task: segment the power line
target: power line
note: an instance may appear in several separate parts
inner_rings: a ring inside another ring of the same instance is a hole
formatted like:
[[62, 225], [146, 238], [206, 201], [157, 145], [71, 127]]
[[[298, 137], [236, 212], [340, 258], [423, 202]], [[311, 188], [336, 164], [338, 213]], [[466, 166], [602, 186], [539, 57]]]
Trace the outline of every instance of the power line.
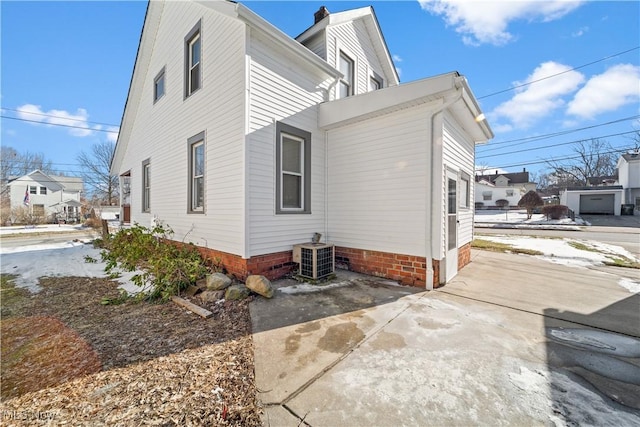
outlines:
[[477, 98], [478, 100], [486, 98], [500, 94], [518, 89], [532, 84], [573, 71], [610, 59], [633, 51], [639, 49], [640, 49], [640, 46], [636, 46], [636, 47], [620, 52], [602, 58], [579, 66], [535, 80], [525, 83], [506, 89], [485, 95]]
[[[559, 132], [539, 135], [508, 140], [497, 142], [492, 142], [486, 145], [480, 146], [477, 148], [491, 147], [495, 145], [498, 145], [515, 142], [530, 142], [547, 139], [580, 131], [599, 127], [635, 119], [640, 118], [640, 115], [636, 115], [595, 125], [579, 128], [571, 129]], [[496, 148], [491, 148], [488, 150], [483, 150], [483, 152], [492, 151], [504, 148], [506, 147], [500, 147]], [[520, 144], [512, 144], [515, 145], [522, 145]]]
[[[517, 150], [503, 153], [486, 155], [484, 156], [479, 156], [475, 159], [480, 159], [494, 157], [502, 156], [512, 154], [537, 150], [559, 146], [572, 144], [577, 143], [585, 139], [578, 139], [580, 140], [575, 140], [567, 142], [560, 143], [532, 148]], [[614, 134], [606, 135], [594, 137], [594, 139], [611, 137], [616, 136], [626, 135], [627, 134], [634, 133], [637, 131], [630, 131]]]
[[[94, 131], [117, 134], [119, 131], [108, 130], [104, 129], [97, 129], [89, 127], [76, 126], [70, 125], [52, 123], [25, 119], [0, 115], [0, 117], [7, 119], [40, 124], [47, 125], [56, 126], [86, 130], [90, 131]], [[64, 118], [65, 120], [69, 120], [73, 121], [75, 119]]]
[[[507, 165], [492, 166], [487, 169], [503, 169], [512, 168], [531, 165], [537, 164], [541, 164], [566, 160], [572, 160], [579, 159], [583, 156], [579, 155], [573, 155], [571, 156], [560, 157], [536, 161], [526, 162]], [[608, 154], [623, 153], [634, 148], [636, 148], [633, 146], [623, 148], [619, 148], [612, 150], [608, 151], [604, 151], [598, 154]]]
[[[78, 119], [73, 119], [66, 117], [49, 114], [42, 113], [38, 113], [22, 110], [3, 107], [2, 106], [2, 110], [11, 111], [25, 114], [42, 116], [47, 117], [62, 119], [69, 120], [76, 120]], [[80, 121], [84, 121], [87, 123], [102, 125], [106, 126], [119, 127], [119, 125], [85, 120], [77, 120]]]

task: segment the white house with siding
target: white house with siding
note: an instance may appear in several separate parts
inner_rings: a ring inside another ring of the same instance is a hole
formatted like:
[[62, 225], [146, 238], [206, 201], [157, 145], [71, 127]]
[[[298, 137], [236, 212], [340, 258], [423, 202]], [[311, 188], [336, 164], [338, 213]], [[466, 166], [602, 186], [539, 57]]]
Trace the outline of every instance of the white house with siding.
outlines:
[[19, 177], [13, 177], [8, 180], [9, 194], [12, 209], [20, 207], [24, 207], [35, 218], [43, 222], [49, 222], [54, 220], [75, 221], [80, 219], [81, 196], [83, 191], [83, 180], [79, 177], [47, 175], [38, 169]]
[[273, 279], [292, 271], [292, 245], [309, 242], [314, 233], [322, 233], [322, 240], [334, 244], [338, 264], [359, 271], [431, 288], [448, 281], [470, 258], [473, 211], [474, 146], [493, 136], [465, 79], [457, 71], [401, 85], [372, 7], [331, 14], [323, 7], [315, 15], [315, 23], [294, 40], [241, 4], [230, 2], [150, 2], [147, 10], [112, 168], [130, 187], [129, 201], [121, 204], [130, 211], [130, 222], [147, 225], [156, 218], [172, 226], [175, 240], [195, 243], [205, 255], [219, 258], [229, 272], [242, 279], [249, 274], [263, 274]]

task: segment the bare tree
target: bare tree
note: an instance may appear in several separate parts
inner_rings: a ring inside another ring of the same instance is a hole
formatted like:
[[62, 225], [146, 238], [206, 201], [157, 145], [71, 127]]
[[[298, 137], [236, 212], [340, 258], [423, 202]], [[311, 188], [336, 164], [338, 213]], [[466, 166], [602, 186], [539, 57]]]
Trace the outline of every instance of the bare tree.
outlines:
[[93, 145], [89, 153], [83, 151], [77, 156], [77, 160], [82, 170], [82, 175], [85, 185], [92, 190], [88, 191], [102, 203], [111, 205], [117, 203], [119, 194], [118, 191], [118, 177], [110, 174], [110, 165], [114, 152], [115, 146], [112, 142], [104, 141]]
[[22, 153], [9, 146], [2, 146], [0, 149], [0, 174], [3, 181], [12, 176], [21, 176], [38, 169], [47, 174], [51, 174], [56, 173], [51, 162], [45, 159], [44, 154], [40, 153], [35, 153], [27, 151]]
[[550, 160], [546, 162], [552, 170], [551, 174], [553, 175], [558, 185], [564, 187], [578, 185], [587, 185], [588, 177], [609, 176], [616, 174], [616, 166], [618, 155], [608, 142], [595, 138], [590, 140], [580, 141], [574, 145], [573, 151], [576, 155], [569, 159], [562, 162]]

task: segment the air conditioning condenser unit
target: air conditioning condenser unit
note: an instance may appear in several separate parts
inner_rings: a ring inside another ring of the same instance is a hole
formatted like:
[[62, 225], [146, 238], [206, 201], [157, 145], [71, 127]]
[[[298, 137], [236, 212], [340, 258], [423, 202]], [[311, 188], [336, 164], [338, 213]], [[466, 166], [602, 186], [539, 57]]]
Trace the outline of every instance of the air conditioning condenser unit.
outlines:
[[320, 279], [333, 274], [335, 270], [334, 253], [334, 245], [331, 244], [313, 243], [294, 245], [293, 252], [293, 261], [299, 263], [299, 275], [306, 278], [313, 279]]

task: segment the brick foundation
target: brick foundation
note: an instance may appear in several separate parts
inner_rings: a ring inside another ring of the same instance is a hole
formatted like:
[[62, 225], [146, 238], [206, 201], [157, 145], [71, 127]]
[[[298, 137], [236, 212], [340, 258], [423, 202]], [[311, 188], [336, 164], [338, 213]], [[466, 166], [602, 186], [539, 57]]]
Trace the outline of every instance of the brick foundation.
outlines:
[[471, 262], [471, 243], [469, 243], [459, 248], [458, 249], [458, 271], [461, 271], [460, 270]]
[[[375, 251], [370, 251], [361, 249], [341, 247], [335, 247], [336, 265], [337, 268], [344, 268], [353, 271], [380, 277], [396, 280], [403, 284], [420, 287], [426, 286], [426, 258], [417, 256]], [[439, 260], [433, 260], [434, 277], [439, 278]], [[434, 287], [439, 287], [437, 278], [434, 282]]]
[[256, 256], [246, 259], [239, 256], [209, 248], [201, 247], [196, 247], [204, 259], [214, 264], [218, 259], [227, 272], [243, 282], [250, 275], [262, 275], [271, 280], [274, 280], [282, 277], [296, 269], [299, 264], [292, 262], [292, 251], [288, 251]]
[[[417, 256], [342, 247], [335, 246], [335, 258], [336, 268], [342, 268], [352, 271], [395, 280], [405, 285], [420, 287], [426, 287], [426, 258]], [[198, 250], [205, 260], [212, 264], [219, 262], [225, 268], [226, 272], [243, 281], [250, 275], [256, 274], [263, 275], [271, 280], [276, 280], [296, 270], [299, 265], [292, 260], [292, 251], [287, 251], [255, 256], [248, 259], [235, 255], [209, 248], [196, 246]], [[471, 243], [458, 248], [458, 266], [459, 270], [471, 262]], [[433, 259], [432, 263], [435, 288], [442, 286], [439, 282], [440, 273], [439, 260]]]

